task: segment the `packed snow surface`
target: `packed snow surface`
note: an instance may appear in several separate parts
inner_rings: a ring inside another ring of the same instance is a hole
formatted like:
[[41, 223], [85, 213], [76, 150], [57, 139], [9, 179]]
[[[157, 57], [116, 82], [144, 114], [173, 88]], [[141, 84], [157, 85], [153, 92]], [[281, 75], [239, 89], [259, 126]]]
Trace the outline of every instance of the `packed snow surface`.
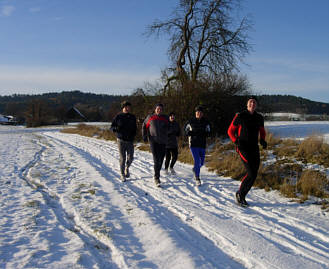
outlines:
[[316, 205], [310, 203], [298, 204], [276, 193], [254, 188], [248, 194], [249, 208], [241, 208], [235, 204], [234, 194], [240, 183], [229, 178], [221, 177], [202, 168], [201, 174], [203, 185], [195, 187], [192, 177], [191, 165], [176, 163], [177, 175], [161, 176], [162, 188], [156, 187], [153, 181], [153, 161], [150, 153], [135, 150], [135, 158], [130, 170], [131, 178], [123, 184], [119, 179], [118, 149], [114, 142], [61, 133], [58, 128], [26, 129], [22, 127], [0, 126], [0, 210], [0, 268], [208, 268], [329, 268], [329, 214]]

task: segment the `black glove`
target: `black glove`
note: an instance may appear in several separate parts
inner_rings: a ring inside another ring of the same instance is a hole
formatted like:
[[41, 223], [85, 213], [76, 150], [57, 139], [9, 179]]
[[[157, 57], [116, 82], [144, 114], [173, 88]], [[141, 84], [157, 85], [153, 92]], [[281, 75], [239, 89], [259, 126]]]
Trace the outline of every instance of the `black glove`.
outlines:
[[260, 139], [260, 144], [262, 145], [263, 149], [266, 149], [267, 147], [267, 143], [264, 139]]
[[111, 128], [112, 132], [118, 132], [118, 127], [116, 126], [112, 127]]

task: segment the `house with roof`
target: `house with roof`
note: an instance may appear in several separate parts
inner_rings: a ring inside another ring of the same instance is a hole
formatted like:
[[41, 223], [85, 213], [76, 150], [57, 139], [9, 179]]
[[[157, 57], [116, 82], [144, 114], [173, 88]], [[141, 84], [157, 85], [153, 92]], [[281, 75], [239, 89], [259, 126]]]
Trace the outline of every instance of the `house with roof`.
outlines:
[[17, 123], [17, 121], [15, 117], [7, 115], [1, 115], [0, 113], [0, 124], [3, 125], [16, 125]]

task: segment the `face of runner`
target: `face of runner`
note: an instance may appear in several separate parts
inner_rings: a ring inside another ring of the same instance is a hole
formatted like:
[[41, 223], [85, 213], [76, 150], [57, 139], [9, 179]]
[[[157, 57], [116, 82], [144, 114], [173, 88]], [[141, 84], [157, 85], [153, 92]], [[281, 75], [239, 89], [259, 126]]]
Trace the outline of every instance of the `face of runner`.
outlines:
[[247, 103], [247, 110], [252, 114], [253, 114], [257, 106], [257, 103], [255, 99], [249, 99]]
[[163, 109], [161, 106], [157, 106], [155, 109], [155, 114], [159, 115], [159, 113], [160, 115]]
[[128, 113], [130, 111], [131, 107], [132, 106], [125, 106], [125, 108], [124, 106], [122, 110], [123, 112], [124, 113]]
[[171, 115], [170, 114], [169, 119], [171, 122], [175, 120], [175, 115]]
[[198, 119], [202, 118], [203, 114], [203, 112], [201, 111], [196, 111], [195, 114], [196, 118]]

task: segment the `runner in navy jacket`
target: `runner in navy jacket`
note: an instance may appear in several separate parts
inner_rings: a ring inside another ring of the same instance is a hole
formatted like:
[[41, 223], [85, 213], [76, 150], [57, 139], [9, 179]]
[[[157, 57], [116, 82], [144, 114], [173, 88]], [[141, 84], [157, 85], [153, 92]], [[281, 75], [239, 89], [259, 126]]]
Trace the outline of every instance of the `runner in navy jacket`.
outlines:
[[165, 173], [168, 174], [168, 169], [170, 166], [170, 170], [172, 174], [176, 174], [175, 169], [174, 171], [174, 166], [177, 160], [178, 156], [178, 143], [177, 139], [180, 135], [181, 133], [181, 129], [179, 124], [175, 119], [175, 114], [176, 113], [172, 112], [169, 115], [168, 136], [168, 141], [166, 145], [166, 152], [165, 169]]
[[195, 110], [195, 116], [186, 123], [184, 127], [185, 135], [187, 135], [189, 139], [189, 144], [192, 155], [194, 160], [194, 164], [193, 171], [197, 186], [201, 184], [200, 177], [200, 168], [204, 165], [206, 146], [206, 139], [210, 134], [210, 122], [203, 117], [203, 106], [197, 106]]
[[257, 104], [257, 98], [253, 96], [247, 100], [247, 110], [236, 114], [228, 130], [228, 134], [232, 141], [236, 144], [238, 152], [247, 172], [243, 178], [239, 189], [236, 193], [236, 199], [238, 203], [243, 206], [249, 206], [245, 199], [247, 194], [251, 188], [257, 176], [260, 163], [260, 156], [258, 144], [258, 138], [260, 134], [260, 143], [264, 149], [268, 146], [265, 140], [266, 133], [264, 127], [264, 121], [263, 116], [255, 111]]

